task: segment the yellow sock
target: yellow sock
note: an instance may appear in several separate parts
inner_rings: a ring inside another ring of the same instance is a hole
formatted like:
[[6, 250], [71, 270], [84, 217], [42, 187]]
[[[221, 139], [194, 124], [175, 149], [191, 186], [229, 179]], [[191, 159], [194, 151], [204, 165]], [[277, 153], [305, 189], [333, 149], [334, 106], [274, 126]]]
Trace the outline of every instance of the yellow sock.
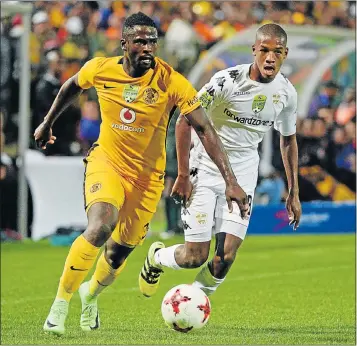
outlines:
[[64, 299], [69, 302], [74, 292], [77, 291], [80, 285], [83, 281], [92, 267], [95, 261], [100, 250], [100, 248], [96, 247], [91, 244], [81, 235], [73, 242], [65, 263], [63, 272], [60, 281], [57, 293], [56, 299]]
[[123, 263], [118, 269], [114, 269], [110, 266], [106, 260], [104, 254], [104, 250], [98, 260], [96, 268], [90, 281], [89, 288], [89, 295], [96, 296], [102, 292], [105, 288], [113, 283], [116, 278], [117, 278], [124, 268], [126, 264], [126, 259]]

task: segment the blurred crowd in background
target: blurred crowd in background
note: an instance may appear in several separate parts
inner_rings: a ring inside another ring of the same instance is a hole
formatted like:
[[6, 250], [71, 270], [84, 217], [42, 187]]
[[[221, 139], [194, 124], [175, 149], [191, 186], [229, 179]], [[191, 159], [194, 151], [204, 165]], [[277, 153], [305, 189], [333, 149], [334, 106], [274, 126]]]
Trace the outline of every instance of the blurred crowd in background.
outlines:
[[[324, 25], [355, 29], [356, 2], [342, 1], [272, 1], [268, 2], [254, 1], [236, 2], [214, 1], [185, 2], [173, 1], [138, 2], [130, 1], [34, 1], [29, 56], [31, 64], [31, 134], [45, 116], [63, 82], [78, 71], [85, 62], [96, 56], [113, 56], [122, 54], [119, 46], [123, 22], [128, 15], [140, 11], [153, 18], [159, 29], [160, 38], [158, 55], [186, 76], [190, 70], [202, 55], [217, 42], [230, 37], [254, 24], [262, 24], [270, 22], [299, 25]], [[356, 135], [355, 130], [355, 84], [344, 89], [332, 80], [321, 85], [311, 105], [310, 110], [298, 124], [298, 135], [300, 154], [301, 199], [305, 201], [318, 199], [333, 200], [349, 200], [355, 198]], [[18, 135], [18, 114], [20, 47], [20, 40], [23, 30], [21, 15], [7, 15], [1, 12], [1, 144], [1, 187], [6, 186], [16, 190], [16, 167], [15, 163]], [[91, 90], [81, 97], [78, 103], [68, 108], [56, 123], [53, 130], [59, 140], [45, 151], [45, 155], [84, 155], [98, 136], [101, 119], [95, 91]], [[274, 166], [276, 170], [269, 176], [259, 180], [257, 203], [276, 203], [284, 200], [286, 186], [280, 155], [274, 155]], [[173, 126], [169, 128], [168, 153], [168, 178], [174, 179], [176, 172], [176, 158]], [[177, 215], [171, 217], [168, 229], [178, 228], [179, 219]], [[8, 218], [9, 201], [2, 209]], [[4, 227], [13, 228], [17, 227], [10, 222]], [[31, 149], [35, 147], [31, 135]], [[13, 202], [16, 206], [16, 192]], [[275, 145], [276, 153], [280, 149]]]
[[[356, 93], [355, 85], [344, 89], [334, 81], [326, 81], [321, 84], [320, 88], [310, 104], [309, 111], [305, 118], [299, 118], [297, 124], [297, 138], [299, 150], [299, 174], [300, 196], [302, 201], [324, 200], [339, 201], [353, 201], [356, 197]], [[278, 171], [273, 173], [275, 185], [287, 185], [282, 179], [283, 166], [280, 156], [277, 154], [279, 150], [279, 137], [275, 136], [273, 164]], [[282, 194], [280, 198], [284, 199], [287, 191], [281, 188]], [[258, 194], [261, 188], [258, 186]], [[263, 185], [267, 183], [263, 181]]]

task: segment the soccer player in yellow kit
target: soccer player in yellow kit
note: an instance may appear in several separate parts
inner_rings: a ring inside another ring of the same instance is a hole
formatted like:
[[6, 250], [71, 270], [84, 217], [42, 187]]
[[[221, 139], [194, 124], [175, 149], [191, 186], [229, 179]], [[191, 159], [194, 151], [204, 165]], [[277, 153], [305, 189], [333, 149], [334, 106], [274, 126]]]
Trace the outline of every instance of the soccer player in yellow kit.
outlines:
[[[247, 197], [237, 182], [221, 142], [201, 107], [196, 95], [196, 91], [188, 81], [162, 60], [154, 57], [157, 47], [157, 30], [153, 20], [140, 12], [129, 16], [124, 23], [121, 44], [124, 53], [124, 57], [95, 58], [86, 63], [77, 74], [64, 83], [43, 122], [36, 130], [34, 136], [39, 147], [43, 148], [57, 140], [52, 134], [53, 123], [63, 110], [79, 96], [83, 90], [93, 86], [97, 89], [102, 119], [99, 139], [88, 152], [85, 162], [84, 196], [88, 222], [85, 232], [74, 241], [67, 257], [56, 296], [44, 325], [44, 330], [59, 335], [64, 334], [69, 302], [74, 292], [79, 289], [82, 306], [80, 325], [84, 331], [96, 330], [100, 325], [97, 303], [97, 297], [104, 288], [111, 284], [124, 268], [127, 258], [134, 248], [143, 242], [151, 219], [156, 210], [163, 188], [165, 164], [165, 149], [166, 133], [170, 117], [175, 107], [179, 107], [182, 116], [186, 117], [198, 134], [207, 151], [219, 168], [226, 182], [226, 194], [228, 203], [237, 202], [243, 213], [248, 210]], [[101, 247], [105, 243], [105, 248], [98, 260], [95, 271], [90, 281], [82, 283], [95, 262]]]

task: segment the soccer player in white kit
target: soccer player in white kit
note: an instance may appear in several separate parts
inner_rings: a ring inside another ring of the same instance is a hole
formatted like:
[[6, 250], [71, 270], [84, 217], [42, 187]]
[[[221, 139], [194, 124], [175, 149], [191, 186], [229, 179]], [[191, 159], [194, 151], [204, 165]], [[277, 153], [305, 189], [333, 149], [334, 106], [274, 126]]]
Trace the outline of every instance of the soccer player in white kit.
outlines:
[[216, 237], [215, 252], [213, 259], [206, 264], [196, 276], [194, 283], [210, 296], [224, 280], [236, 256], [237, 251], [245, 238], [252, 210], [252, 203], [257, 182], [259, 161], [258, 146], [265, 134], [273, 126], [280, 134], [280, 147], [288, 183], [288, 194], [286, 206], [290, 222], [295, 231], [299, 224], [301, 213], [301, 207], [298, 194], [298, 152], [296, 140], [297, 94], [295, 89], [286, 77], [280, 73], [280, 68], [288, 53], [286, 32], [277, 24], [265, 24], [257, 30], [255, 43], [252, 47], [254, 59], [253, 64], [238, 65], [216, 73], [200, 91], [198, 95], [226, 150], [233, 170], [238, 182], [248, 197], [250, 208], [246, 216], [242, 217], [237, 205], [225, 200], [225, 183], [217, 167], [209, 157], [197, 136], [193, 138], [193, 147], [190, 152], [191, 140], [191, 127], [186, 118], [180, 117], [176, 126], [176, 133], [178, 164], [179, 173], [172, 192], [173, 197], [183, 203], [182, 216], [185, 234], [185, 244], [179, 244], [166, 248], [160, 241], [152, 244], [140, 274], [141, 278], [146, 278], [145, 283], [139, 286], [145, 296], [152, 296], [157, 290], [161, 273], [164, 267], [176, 269], [200, 267], [207, 261], [212, 235]]

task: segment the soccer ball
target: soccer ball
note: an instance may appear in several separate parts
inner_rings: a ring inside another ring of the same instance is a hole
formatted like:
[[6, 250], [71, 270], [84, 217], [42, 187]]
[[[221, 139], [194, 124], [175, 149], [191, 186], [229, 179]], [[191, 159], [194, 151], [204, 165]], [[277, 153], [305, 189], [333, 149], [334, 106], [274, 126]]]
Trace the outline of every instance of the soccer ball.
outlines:
[[208, 297], [201, 289], [192, 285], [182, 284], [177, 286], [176, 286], [167, 292], [162, 301], [161, 310], [164, 321], [171, 328], [180, 332], [186, 333], [194, 329], [202, 328], [208, 321], [211, 311], [211, 305]]

